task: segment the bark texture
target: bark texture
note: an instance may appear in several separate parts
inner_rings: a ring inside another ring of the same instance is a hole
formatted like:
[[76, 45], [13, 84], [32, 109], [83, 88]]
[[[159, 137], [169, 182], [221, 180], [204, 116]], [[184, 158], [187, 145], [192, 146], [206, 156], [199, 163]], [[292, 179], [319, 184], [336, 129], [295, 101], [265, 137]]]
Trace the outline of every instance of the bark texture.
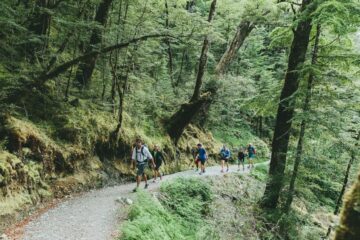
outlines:
[[[304, 62], [307, 49], [309, 42], [311, 27], [311, 18], [309, 15], [305, 16], [303, 14], [294, 32], [294, 38], [292, 44], [288, 61], [288, 66], [278, 108], [273, 139], [272, 142], [272, 154], [270, 164], [269, 177], [262, 200], [262, 207], [275, 209], [277, 207], [278, 201], [283, 184], [285, 165], [286, 167], [286, 158], [288, 147], [293, 115], [294, 115], [295, 99], [294, 93], [298, 90], [299, 82], [299, 70]], [[310, 10], [306, 13], [314, 11], [312, 9], [307, 9], [311, 2], [311, 0], [302, 0], [301, 13], [305, 13], [305, 10]]]
[[253, 29], [254, 28], [254, 24], [246, 20], [243, 20], [239, 25], [235, 34], [231, 42], [226, 51], [222, 56], [215, 69], [216, 73], [220, 75], [223, 74], [228, 66], [234, 58], [236, 54], [244, 42], [247, 37]]
[[[285, 210], [287, 213], [290, 209], [293, 199], [295, 188], [295, 183], [297, 176], [299, 167], [301, 162], [303, 150], [303, 143], [305, 135], [306, 125], [306, 119], [302, 119], [300, 127], [300, 131], [297, 146], [296, 154], [293, 171], [290, 182], [288, 197], [285, 206]], [[310, 73], [308, 78], [307, 85], [306, 94], [302, 109], [304, 113], [308, 113], [310, 109], [310, 106], [312, 91], [313, 82], [315, 77], [313, 73]], [[319, 47], [319, 44], [321, 29], [320, 25], [317, 25], [317, 29], [315, 39], [314, 47], [313, 47], [311, 64], [314, 66], [317, 64], [317, 60]]]

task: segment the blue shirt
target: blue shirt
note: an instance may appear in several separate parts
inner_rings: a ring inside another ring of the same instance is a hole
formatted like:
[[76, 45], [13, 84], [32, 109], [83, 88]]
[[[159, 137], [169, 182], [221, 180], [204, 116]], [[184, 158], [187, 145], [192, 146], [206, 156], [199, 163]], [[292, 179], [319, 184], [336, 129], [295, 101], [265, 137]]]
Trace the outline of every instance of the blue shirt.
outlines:
[[222, 148], [220, 154], [221, 152], [221, 156], [227, 158], [231, 157], [230, 156], [230, 151], [231, 150]]
[[249, 157], [251, 157], [255, 155], [255, 148], [253, 146], [249, 146], [251, 147], [248, 147], [248, 153]]
[[198, 151], [199, 157], [199, 159], [204, 160], [206, 160], [206, 150], [204, 148], [200, 148]]

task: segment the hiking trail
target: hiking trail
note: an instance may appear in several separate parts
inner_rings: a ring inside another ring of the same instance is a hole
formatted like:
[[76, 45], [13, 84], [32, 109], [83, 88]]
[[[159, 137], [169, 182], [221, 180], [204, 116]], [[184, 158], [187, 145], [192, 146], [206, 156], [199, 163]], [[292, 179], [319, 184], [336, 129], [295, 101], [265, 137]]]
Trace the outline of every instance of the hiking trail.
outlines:
[[[122, 197], [133, 199], [137, 196], [132, 191], [137, 184], [134, 182], [90, 191], [75, 197], [70, 198], [60, 203], [53, 208], [40, 215], [39, 217], [33, 219], [23, 227], [21, 236], [16, 237], [11, 239], [18, 240], [76, 240], [107, 240], [116, 238], [119, 234], [119, 225], [126, 219], [129, 206], [116, 201], [117, 198]], [[162, 182], [171, 180], [178, 177], [202, 177], [225, 174], [220, 172], [220, 166], [214, 166], [206, 168], [206, 173], [201, 176], [193, 170], [189, 170], [164, 176]], [[150, 179], [148, 191], [154, 192], [158, 190], [161, 182], [154, 183]], [[249, 172], [247, 165], [245, 171], [237, 171], [237, 165], [231, 165], [229, 173], [235, 173], [243, 174]], [[142, 182], [140, 188], [144, 188], [144, 182]]]

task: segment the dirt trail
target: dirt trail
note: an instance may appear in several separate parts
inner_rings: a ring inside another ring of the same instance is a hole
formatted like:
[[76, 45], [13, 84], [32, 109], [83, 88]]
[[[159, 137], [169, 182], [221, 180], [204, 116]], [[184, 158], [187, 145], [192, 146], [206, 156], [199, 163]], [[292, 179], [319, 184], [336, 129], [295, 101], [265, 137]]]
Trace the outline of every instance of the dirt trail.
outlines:
[[[135, 187], [135, 183], [130, 183], [112, 187], [108, 187], [101, 189], [91, 191], [80, 196], [75, 197], [58, 204], [55, 208], [51, 209], [35, 219], [29, 222], [24, 228], [23, 240], [102, 240], [113, 239], [117, 234], [117, 230], [120, 223], [126, 216], [128, 206], [119, 203], [115, 200], [120, 197], [126, 197], [132, 199], [136, 196], [131, 191]], [[193, 176], [202, 177], [224, 174], [220, 172], [220, 166], [208, 167], [205, 174], [201, 176], [192, 170], [181, 172], [165, 176], [162, 181], [168, 181], [177, 177], [189, 177]], [[156, 191], [159, 187], [160, 183], [153, 183], [150, 181], [149, 191]], [[236, 165], [230, 167], [230, 172], [238, 172]], [[239, 171], [239, 173], [248, 173], [247, 167], [245, 171]], [[140, 187], [145, 187], [143, 182]]]

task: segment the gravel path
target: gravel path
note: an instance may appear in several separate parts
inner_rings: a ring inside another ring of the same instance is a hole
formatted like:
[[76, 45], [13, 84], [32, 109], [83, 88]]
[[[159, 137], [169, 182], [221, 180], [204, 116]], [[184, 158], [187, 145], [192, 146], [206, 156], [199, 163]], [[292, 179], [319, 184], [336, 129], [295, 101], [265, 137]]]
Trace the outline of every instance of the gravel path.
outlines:
[[[98, 190], [94, 190], [61, 203], [54, 208], [49, 210], [38, 218], [33, 220], [26, 226], [24, 231], [23, 240], [107, 240], [116, 237], [117, 230], [122, 218], [126, 217], [126, 206], [116, 201], [117, 197], [127, 197], [132, 199], [136, 196], [130, 192], [135, 187], [135, 183], [129, 183], [112, 187], [108, 187]], [[200, 177], [214, 175], [220, 175], [220, 166], [208, 167], [206, 174], [200, 176], [192, 170], [177, 173], [165, 176], [162, 181], [167, 181], [179, 177], [185, 177], [196, 176]], [[149, 191], [156, 191], [160, 184], [150, 182]], [[236, 172], [237, 166], [231, 166], [230, 172]], [[144, 186], [143, 181], [140, 187]], [[249, 171], [246, 168], [245, 173]], [[244, 173], [242, 170], [240, 173]]]

